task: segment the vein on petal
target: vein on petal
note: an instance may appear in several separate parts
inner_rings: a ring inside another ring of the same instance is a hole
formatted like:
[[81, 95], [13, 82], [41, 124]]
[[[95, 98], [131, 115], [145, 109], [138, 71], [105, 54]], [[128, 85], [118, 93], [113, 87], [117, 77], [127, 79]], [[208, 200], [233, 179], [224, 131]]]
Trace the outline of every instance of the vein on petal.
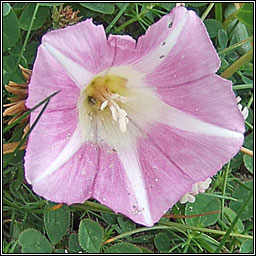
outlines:
[[32, 181], [28, 181], [33, 184], [37, 183], [41, 181], [51, 174], [56, 171], [71, 159], [84, 143], [85, 142], [82, 136], [81, 135], [81, 131], [79, 127], [78, 126], [68, 142], [56, 158], [48, 167], [43, 173], [34, 180], [31, 182]]
[[[150, 73], [156, 69], [165, 59], [175, 45], [189, 17], [189, 12], [187, 11], [179, 21], [175, 27], [171, 30], [168, 36], [165, 41], [165, 42], [164, 46], [163, 44], [159, 46], [153, 50], [148, 54], [144, 56], [133, 64], [136, 68], [137, 67], [147, 74]], [[167, 25], [168, 27], [170, 22], [172, 22], [172, 17], [170, 17], [170, 19]], [[150, 65], [147, 64], [150, 63]]]
[[58, 50], [49, 44], [50, 43], [43, 42], [42, 47], [43, 47], [58, 61], [66, 72], [81, 90], [82, 89], [88, 84], [91, 79], [93, 75], [87, 70], [83, 67], [69, 58], [67, 57]]

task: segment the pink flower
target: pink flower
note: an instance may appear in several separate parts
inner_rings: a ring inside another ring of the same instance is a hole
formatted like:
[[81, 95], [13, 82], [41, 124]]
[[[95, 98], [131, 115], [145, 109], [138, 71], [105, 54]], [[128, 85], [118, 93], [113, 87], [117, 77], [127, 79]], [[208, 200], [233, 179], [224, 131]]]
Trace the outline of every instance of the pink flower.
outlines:
[[[240, 150], [244, 137], [244, 120], [237, 106], [236, 98], [231, 88], [231, 82], [221, 78], [214, 73], [219, 69], [220, 61], [201, 20], [193, 11], [188, 11], [182, 7], [176, 7], [172, 12], [150, 27], [144, 36], [140, 37], [137, 42], [129, 36], [111, 35], [107, 39], [102, 25], [97, 26], [89, 19], [76, 25], [47, 33], [43, 38], [38, 51], [29, 88], [28, 107], [32, 107], [54, 92], [61, 90], [51, 101], [29, 138], [25, 159], [25, 168], [26, 178], [37, 194], [52, 201], [69, 204], [82, 203], [89, 198], [94, 198], [103, 204], [143, 225], [150, 226], [157, 222], [164, 213], [185, 194], [190, 192], [193, 184], [205, 180], [213, 175]], [[31, 123], [36, 119], [39, 110], [31, 113]]]

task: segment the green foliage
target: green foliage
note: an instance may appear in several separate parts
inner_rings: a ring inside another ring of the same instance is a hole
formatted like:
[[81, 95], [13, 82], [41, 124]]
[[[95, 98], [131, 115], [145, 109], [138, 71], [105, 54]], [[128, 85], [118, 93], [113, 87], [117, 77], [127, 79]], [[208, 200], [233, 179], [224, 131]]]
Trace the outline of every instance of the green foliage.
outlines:
[[[192, 215], [197, 214], [214, 211], [219, 211], [220, 209], [220, 200], [216, 198], [206, 196], [203, 194], [197, 194], [195, 203], [188, 203], [186, 204], [185, 213], [187, 215]], [[193, 225], [202, 227], [206, 227], [214, 224], [218, 221], [220, 213], [214, 213], [214, 214], [186, 219], [186, 223], [189, 225]]]
[[15, 43], [18, 41], [20, 35], [19, 22], [13, 10], [9, 10], [8, 14], [6, 14], [3, 18], [3, 29], [4, 27], [3, 34], [3, 49], [4, 53], [7, 49], [9, 49], [16, 44]]
[[78, 235], [74, 233], [70, 235], [69, 242], [69, 252], [72, 253], [77, 253], [82, 250], [81, 246], [79, 245], [78, 236]]
[[247, 26], [252, 27], [253, 27], [253, 3], [244, 3], [242, 7], [235, 13], [235, 17], [240, 21]]
[[103, 230], [101, 226], [97, 223], [96, 222], [89, 219], [85, 220], [80, 221], [78, 236], [79, 236], [79, 243], [81, 247], [90, 253], [98, 253], [100, 250], [102, 245], [103, 235]]
[[95, 11], [101, 13], [108, 14], [112, 14], [114, 11], [114, 3], [80, 3], [80, 5], [93, 11]]
[[219, 30], [223, 29], [223, 28], [222, 24], [218, 21], [214, 19], [208, 19], [204, 21], [204, 23], [206, 27], [209, 34], [210, 38], [214, 38], [218, 36], [218, 34]]
[[6, 3], [3, 3], [3, 17], [8, 15], [11, 9], [11, 8], [10, 4]]
[[[236, 187], [232, 195], [232, 197], [237, 199], [237, 201], [231, 201], [230, 204], [230, 208], [237, 213], [250, 193], [253, 188], [253, 181], [248, 181]], [[243, 212], [240, 217], [242, 220], [246, 220], [252, 218], [253, 216], [253, 199], [250, 200], [252, 201], [248, 204]], [[245, 188], [243, 185], [243, 184], [246, 186]]]
[[51, 253], [53, 248], [49, 241], [46, 238], [46, 237], [36, 230], [32, 229], [27, 229], [23, 232], [22, 232], [20, 236], [18, 241], [19, 243], [22, 247], [22, 253]]
[[105, 250], [104, 253], [142, 253], [142, 250], [136, 246], [132, 244], [128, 243], [120, 243], [115, 245], [114, 245]]
[[161, 232], [157, 234], [154, 239], [154, 243], [156, 248], [161, 252], [168, 252], [168, 251], [170, 248], [170, 242], [169, 238], [167, 234], [163, 232]]
[[[36, 4], [32, 4], [30, 3], [29, 5], [28, 3], [22, 12], [20, 19], [20, 28], [27, 31], [28, 29], [29, 31], [30, 24], [35, 10]], [[35, 30], [41, 28], [43, 25], [45, 21], [49, 11], [48, 8], [44, 7], [40, 7], [37, 13], [36, 14], [31, 30]]]
[[[225, 217], [224, 221], [229, 227], [231, 223], [232, 223], [236, 216], [236, 213], [230, 208], [225, 207], [224, 209], [224, 213]], [[241, 219], [239, 219], [235, 226], [234, 231], [237, 232], [242, 233], [244, 230], [244, 226]]]
[[251, 240], [247, 240], [243, 241], [243, 242], [241, 246], [240, 253], [246, 254], [250, 254], [253, 253], [254, 246], [253, 245], [253, 241]]
[[[44, 216], [44, 223], [47, 234], [52, 244], [56, 244], [57, 243], [62, 239], [66, 232], [69, 226], [70, 219], [70, 215], [68, 210], [66, 206], [64, 206], [60, 208], [59, 209], [50, 211], [45, 213]], [[49, 207], [51, 207], [55, 205], [56, 204], [50, 203], [49, 202]]]
[[[253, 173], [253, 158], [251, 156], [245, 155], [243, 157], [243, 161], [246, 168], [247, 168], [250, 173]], [[244, 146], [249, 149], [252, 150], [253, 150], [253, 132], [251, 133], [247, 136], [245, 137]]]

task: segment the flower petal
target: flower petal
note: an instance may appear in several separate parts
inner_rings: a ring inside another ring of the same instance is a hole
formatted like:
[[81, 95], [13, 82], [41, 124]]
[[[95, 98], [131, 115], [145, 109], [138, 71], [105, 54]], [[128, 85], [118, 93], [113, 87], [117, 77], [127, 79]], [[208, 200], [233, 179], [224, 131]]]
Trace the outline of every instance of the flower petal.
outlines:
[[82, 89], [89, 83], [93, 76], [93, 75], [82, 66], [81, 66], [77, 63], [63, 54], [57, 49], [52, 46], [52, 45], [47, 43], [43, 43], [42, 46], [43, 47], [57, 60], [62, 67], [63, 69], [76, 84], [80, 89]]
[[[29, 108], [33, 107], [41, 101], [55, 92], [61, 91], [51, 99], [49, 104], [47, 107], [45, 112], [49, 112], [53, 111], [69, 109], [75, 109], [77, 105], [77, 99], [80, 94], [80, 90], [67, 74], [64, 72], [62, 67], [56, 60], [44, 47], [40, 46], [38, 50], [37, 57], [33, 69], [33, 73], [29, 85], [29, 93], [28, 98], [25, 105]], [[35, 111], [39, 111], [37, 108]]]
[[113, 61], [114, 57], [114, 49], [110, 48], [107, 41], [106, 36], [103, 25], [94, 25], [91, 18], [72, 26], [68, 26], [67, 28], [53, 31], [50, 32], [45, 35], [42, 40], [43, 44], [47, 44], [50, 45], [68, 59], [69, 59], [81, 66], [91, 73], [95, 74], [105, 69], [110, 66]]
[[147, 193], [141, 169], [135, 154], [127, 149], [129, 156], [123, 151], [122, 153], [114, 151], [110, 149], [102, 149], [101, 147], [100, 162], [99, 167], [93, 188], [93, 197], [103, 204], [111, 208], [117, 213], [122, 213], [134, 221], [143, 225], [152, 226], [153, 224], [149, 207]]
[[151, 26], [146, 33], [146, 35], [139, 38], [136, 50], [145, 52], [145, 57], [132, 64], [139, 71], [148, 74], [147, 80], [156, 87], [172, 87], [186, 82], [195, 80], [212, 73], [215, 73], [219, 67], [220, 61], [204, 26], [202, 22], [194, 11], [189, 11], [185, 8], [179, 6], [178, 8], [174, 8], [170, 14], [165, 16], [159, 21]]
[[[26, 151], [25, 160], [25, 170], [26, 180], [33, 186], [33, 190], [41, 196], [52, 201], [71, 204], [80, 202], [81, 203], [91, 196], [91, 192], [92, 184], [96, 174], [97, 167], [98, 149], [89, 144], [85, 145], [77, 127], [77, 113], [73, 110], [66, 110], [64, 111], [57, 111], [48, 113], [44, 113], [30, 135]], [[33, 122], [37, 114], [32, 111], [31, 120]]]
[[[162, 122], [168, 123], [167, 119], [170, 120], [169, 124], [171, 125], [175, 118], [173, 115], [179, 116], [177, 111], [175, 115], [171, 108], [174, 108], [190, 115], [201, 121], [238, 132], [242, 134], [245, 131], [243, 118], [237, 106], [235, 95], [232, 91], [231, 82], [213, 74], [202, 79], [174, 87], [163, 89], [159, 89], [158, 92], [163, 101], [171, 106], [170, 109], [169, 114], [163, 110], [163, 119], [165, 118], [166, 122]], [[192, 126], [192, 120], [190, 121], [184, 116], [185, 119], [180, 119], [184, 126], [186, 125], [193, 127], [198, 131], [205, 129], [205, 133], [207, 133], [207, 128], [201, 123], [196, 126]]]
[[139, 160], [142, 167], [148, 194], [148, 198], [150, 206], [152, 219], [154, 223], [185, 194], [191, 191], [191, 188], [194, 183], [204, 180], [216, 174], [221, 167], [237, 153], [243, 142], [243, 137], [239, 138], [230, 138], [211, 136], [184, 131], [164, 125], [154, 125], [148, 137], [139, 140], [138, 145]]
[[136, 222], [149, 226], [153, 225], [151, 214], [148, 202], [148, 197], [141, 167], [137, 156], [135, 140], [136, 129], [133, 125], [129, 123], [128, 130], [123, 134], [116, 125], [112, 123], [111, 115], [105, 115], [103, 123], [98, 122], [97, 129], [101, 139], [107, 137], [111, 144], [105, 149], [106, 147], [101, 146], [101, 152], [99, 161], [97, 178], [95, 180], [93, 191], [93, 197], [110, 208], [127, 216]]

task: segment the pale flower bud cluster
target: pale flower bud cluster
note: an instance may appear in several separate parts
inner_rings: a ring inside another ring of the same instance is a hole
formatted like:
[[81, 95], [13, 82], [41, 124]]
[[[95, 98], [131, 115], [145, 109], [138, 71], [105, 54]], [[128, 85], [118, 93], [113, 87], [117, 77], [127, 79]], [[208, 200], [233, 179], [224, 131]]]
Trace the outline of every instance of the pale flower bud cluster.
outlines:
[[246, 120], [248, 116], [249, 112], [247, 107], [245, 105], [244, 109], [243, 106], [240, 104], [238, 103], [241, 101], [241, 97], [239, 95], [237, 98], [238, 107], [242, 114], [244, 118], [244, 120]]
[[198, 182], [193, 184], [191, 190], [191, 192], [187, 193], [180, 199], [180, 203], [184, 204], [188, 202], [193, 203], [195, 202], [195, 195], [199, 194], [200, 193], [204, 193], [207, 188], [208, 190], [210, 183], [211, 185], [212, 180], [213, 179], [209, 178], [203, 182]]

